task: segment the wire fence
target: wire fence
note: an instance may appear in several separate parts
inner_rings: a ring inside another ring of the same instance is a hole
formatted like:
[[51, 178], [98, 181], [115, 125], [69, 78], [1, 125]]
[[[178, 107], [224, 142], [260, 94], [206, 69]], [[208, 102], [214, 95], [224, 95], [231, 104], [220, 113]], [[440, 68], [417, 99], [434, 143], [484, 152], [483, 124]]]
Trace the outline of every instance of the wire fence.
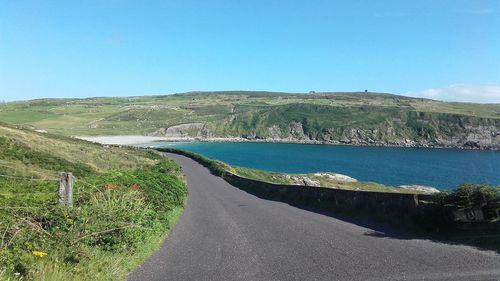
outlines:
[[19, 180], [37, 181], [59, 181], [59, 179], [47, 179], [39, 178], [27, 177], [23, 177], [8, 175], [0, 174], [0, 177]]
[[[42, 183], [54, 183], [54, 190], [40, 191], [35, 190], [28, 192], [22, 192], [12, 191], [0, 192], [0, 197], [17, 197], [32, 196], [52, 194], [59, 199], [59, 203], [63, 205], [72, 205], [74, 195], [81, 195], [89, 192], [96, 191], [100, 192], [99, 185], [86, 181], [80, 178], [78, 179], [71, 174], [73, 173], [60, 172], [59, 178], [45, 178], [25, 177], [13, 175], [0, 174], [0, 178], [16, 181], [24, 181]], [[74, 188], [75, 185], [78, 188]]]
[[0, 198], [12, 198], [19, 197], [19, 199], [24, 198], [27, 196], [38, 196], [51, 194], [58, 199], [59, 203], [63, 205], [67, 205], [71, 206], [73, 203], [73, 197], [78, 200], [79, 197], [91, 194], [92, 193], [101, 193], [105, 191], [103, 183], [94, 183], [81, 178], [76, 178], [71, 173], [61, 172], [59, 173], [60, 178], [45, 178], [25, 177], [12, 175], [0, 174], [0, 178], [3, 178], [14, 181], [22, 181], [33, 182], [34, 185], [43, 183], [54, 184], [54, 189], [50, 188], [47, 190], [42, 191], [38, 190], [28, 191], [22, 191], [0, 190]]

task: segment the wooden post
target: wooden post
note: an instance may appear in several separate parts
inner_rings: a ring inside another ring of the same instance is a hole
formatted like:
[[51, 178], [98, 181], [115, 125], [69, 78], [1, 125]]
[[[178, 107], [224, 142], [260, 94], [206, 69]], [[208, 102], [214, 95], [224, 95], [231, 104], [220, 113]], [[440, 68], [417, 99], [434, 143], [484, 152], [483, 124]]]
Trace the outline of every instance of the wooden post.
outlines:
[[59, 185], [59, 203], [66, 206], [72, 206], [73, 202], [73, 182], [74, 176], [73, 178], [72, 173], [60, 172], [59, 174], [60, 178]]
[[58, 193], [59, 197], [59, 204], [65, 205], [66, 201], [66, 180], [67, 176], [66, 172], [59, 172], [59, 178], [60, 176], [59, 183], [59, 189]]
[[73, 204], [73, 182], [74, 178], [71, 172], [69, 173], [67, 173], [67, 183], [66, 187], [67, 187], [66, 191], [67, 199], [67, 204], [68, 206], [72, 206]]

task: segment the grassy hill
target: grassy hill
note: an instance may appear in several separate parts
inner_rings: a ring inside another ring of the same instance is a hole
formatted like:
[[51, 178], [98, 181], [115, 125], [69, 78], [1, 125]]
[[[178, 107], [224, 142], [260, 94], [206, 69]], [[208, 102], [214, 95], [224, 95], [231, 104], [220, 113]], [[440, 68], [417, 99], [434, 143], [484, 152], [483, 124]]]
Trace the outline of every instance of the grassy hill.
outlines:
[[60, 99], [44, 99], [0, 104], [0, 121], [29, 125], [35, 128], [58, 134], [88, 136], [105, 135], [148, 134], [180, 138], [195, 137], [199, 138], [232, 137], [252, 140], [317, 142], [376, 145], [422, 146], [480, 148], [500, 148], [500, 104], [453, 103], [405, 97], [381, 93], [329, 93], [297, 94], [258, 92], [193, 92], [164, 96], [152, 96], [116, 98]]
[[[180, 167], [156, 152], [136, 149], [100, 145], [65, 137], [35, 132], [29, 129], [0, 124], [0, 280], [70, 280], [110, 280], [123, 279], [129, 271], [142, 262], [159, 244], [164, 236], [172, 226], [182, 209], [186, 195], [186, 188]], [[59, 206], [57, 196], [59, 171], [73, 172], [75, 179], [74, 207]]]

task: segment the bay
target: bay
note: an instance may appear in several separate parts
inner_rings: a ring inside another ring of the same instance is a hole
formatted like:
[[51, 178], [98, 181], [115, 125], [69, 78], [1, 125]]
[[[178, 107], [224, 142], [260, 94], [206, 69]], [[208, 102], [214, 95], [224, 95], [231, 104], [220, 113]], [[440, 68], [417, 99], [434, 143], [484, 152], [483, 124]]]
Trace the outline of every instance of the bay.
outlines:
[[331, 145], [267, 143], [219, 143], [191, 142], [189, 143], [155, 143], [154, 146], [172, 147], [187, 150], [198, 153], [210, 158], [220, 160], [232, 165], [278, 172], [293, 173], [335, 172], [353, 177], [361, 181], [371, 181], [393, 186], [414, 184], [419, 185], [432, 186], [442, 190], [450, 190], [463, 183], [482, 183], [496, 185], [500, 185], [500, 151], [461, 150], [457, 149], [376, 147]]

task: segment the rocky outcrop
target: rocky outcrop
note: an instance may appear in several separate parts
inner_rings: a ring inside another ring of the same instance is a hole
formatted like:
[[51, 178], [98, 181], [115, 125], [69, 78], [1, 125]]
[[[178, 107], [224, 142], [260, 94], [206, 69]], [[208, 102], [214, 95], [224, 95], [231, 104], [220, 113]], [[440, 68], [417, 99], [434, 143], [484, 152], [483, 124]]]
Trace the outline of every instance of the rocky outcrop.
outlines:
[[208, 137], [210, 134], [204, 123], [187, 123], [185, 124], [176, 125], [165, 128], [162, 128], [149, 135], [154, 136], [159, 136], [173, 138], [183, 138], [204, 137]]
[[417, 185], [402, 185], [398, 188], [414, 191], [415, 191], [421, 194], [431, 194], [437, 193], [441, 192], [437, 189], [433, 187]]
[[302, 123], [293, 121], [289, 125], [289, 130], [288, 135], [289, 133], [290, 138], [295, 139], [306, 139], [307, 137], [305, 136], [303, 127]]
[[[313, 137], [308, 136], [304, 132], [304, 128], [300, 122], [291, 122], [289, 131], [284, 134], [288, 136], [280, 139], [284, 141], [303, 142], [316, 142], [338, 144], [378, 146], [419, 147], [433, 147], [473, 149], [500, 149], [500, 130], [495, 126], [467, 126], [458, 130], [454, 130], [449, 135], [438, 132], [433, 136], [423, 136], [407, 134], [403, 136], [404, 128], [395, 128], [391, 126], [384, 126], [374, 129], [352, 128], [324, 128], [320, 133]], [[281, 140], [275, 136], [284, 135], [276, 125], [268, 129], [273, 135], [269, 138], [275, 141]]]
[[191, 138], [203, 141], [217, 140], [222, 141], [226, 139], [246, 141], [282, 142], [340, 144], [353, 145], [411, 147], [431, 147], [477, 149], [500, 149], [500, 122], [490, 119], [456, 118], [450, 121], [442, 117], [432, 117], [436, 119], [418, 119], [412, 122], [398, 118], [388, 119], [372, 128], [354, 127], [328, 127], [324, 128], [318, 127], [311, 128], [310, 124], [294, 121], [289, 122], [287, 126], [272, 124], [265, 128], [246, 125], [244, 129], [233, 129], [229, 123], [187, 123], [159, 129], [151, 135], [175, 138]]
[[465, 148], [479, 149], [482, 148], [493, 148], [500, 149], [500, 131], [494, 126], [465, 126], [462, 133], [450, 138], [443, 137], [441, 136], [434, 141], [439, 145], [444, 146], [459, 146]]
[[340, 174], [332, 173], [316, 173], [313, 175], [321, 177], [325, 177], [329, 179], [341, 182], [357, 182], [357, 179], [353, 178], [349, 176]]
[[319, 187], [320, 185], [321, 184], [317, 181], [311, 179], [307, 177], [303, 177], [302, 180], [303, 185], [308, 186], [312, 186]]
[[280, 139], [282, 134], [281, 130], [280, 129], [277, 125], [274, 125], [268, 128], [269, 134], [269, 138], [274, 139]]
[[284, 176], [285, 178], [293, 180], [296, 185], [310, 186], [319, 187], [321, 182], [313, 180], [306, 176], [284, 174]]

